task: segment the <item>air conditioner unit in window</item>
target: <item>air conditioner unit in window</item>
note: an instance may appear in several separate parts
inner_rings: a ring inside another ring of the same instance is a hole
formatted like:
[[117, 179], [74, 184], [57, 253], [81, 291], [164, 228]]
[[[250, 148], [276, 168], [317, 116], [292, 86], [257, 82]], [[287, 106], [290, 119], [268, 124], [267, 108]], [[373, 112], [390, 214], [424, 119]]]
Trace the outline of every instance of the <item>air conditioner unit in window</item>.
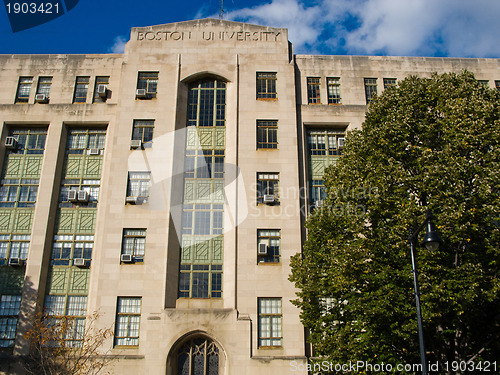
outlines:
[[78, 200], [78, 191], [76, 190], [70, 190], [68, 193], [68, 201], [73, 202], [77, 202]]
[[47, 95], [43, 94], [36, 94], [35, 97], [35, 102], [38, 103], [48, 103], [49, 99]]
[[147, 98], [147, 93], [146, 89], [137, 89], [136, 92], [136, 98], [138, 98], [142, 99]]
[[21, 259], [18, 257], [11, 257], [13, 258], [9, 258], [8, 264], [10, 265], [8, 266], [22, 266], [23, 264], [23, 259]]
[[138, 197], [134, 196], [127, 196], [126, 199], [126, 203], [135, 204], [137, 204], [138, 200]]
[[129, 146], [133, 149], [140, 149], [142, 146], [142, 140], [131, 140], [131, 146]]
[[88, 150], [88, 155], [100, 155], [100, 153], [101, 149], [97, 148], [92, 148]]
[[107, 96], [107, 86], [102, 84], [97, 86], [97, 94], [102, 98], [106, 98]]
[[87, 191], [81, 190], [78, 192], [77, 198], [78, 202], [87, 203], [89, 200], [89, 193]]
[[81, 267], [85, 267], [87, 264], [86, 259], [82, 258], [75, 258], [73, 261], [73, 265], [76, 266]]
[[264, 203], [274, 203], [275, 201], [274, 195], [264, 195], [263, 200]]
[[346, 139], [342, 137], [342, 138], [339, 137], [337, 141], [338, 141], [338, 148], [343, 148], [344, 146], [345, 140]]
[[260, 256], [264, 256], [268, 255], [268, 248], [267, 244], [263, 243], [259, 243], [258, 250], [258, 255]]
[[131, 254], [121, 254], [121, 259], [120, 257], [121, 262], [128, 263], [132, 263], [133, 261], [133, 255]]
[[17, 141], [16, 138], [9, 136], [10, 137], [6, 137], [5, 142], [5, 147], [8, 149], [15, 149], [17, 145]]

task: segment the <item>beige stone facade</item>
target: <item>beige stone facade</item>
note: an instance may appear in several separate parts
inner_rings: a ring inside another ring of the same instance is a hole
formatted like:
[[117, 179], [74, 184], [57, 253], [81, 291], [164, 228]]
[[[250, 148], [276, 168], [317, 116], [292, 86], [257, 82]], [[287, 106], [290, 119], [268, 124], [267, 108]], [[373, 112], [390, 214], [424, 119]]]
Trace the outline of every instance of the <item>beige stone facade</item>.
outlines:
[[[294, 286], [288, 281], [290, 257], [300, 251], [305, 237], [304, 218], [313, 206], [321, 201], [323, 169], [341, 155], [344, 132], [362, 125], [367, 103], [366, 90], [382, 92], [385, 85], [414, 74], [427, 77], [433, 72], [471, 70], [479, 80], [493, 88], [500, 82], [500, 59], [463, 59], [294, 55], [286, 30], [218, 20], [199, 20], [132, 29], [124, 54], [88, 55], [0, 55], [0, 121], [2, 125], [0, 153], [2, 169], [0, 194], [0, 298], [14, 307], [0, 318], [10, 318], [10, 335], [0, 336], [3, 355], [26, 353], [23, 336], [36, 310], [44, 307], [81, 321], [86, 313], [100, 312], [99, 328], [112, 327], [118, 337], [103, 343], [103, 348], [118, 356], [112, 367], [116, 374], [179, 374], [178, 367], [191, 366], [201, 357], [207, 374], [274, 374], [303, 373], [309, 352], [297, 309], [289, 302], [295, 298]], [[29, 245], [29, 252], [23, 257], [21, 247]], [[22, 265], [8, 264], [16, 257]], [[72, 198], [71, 189], [83, 193]], [[17, 318], [16, 307], [25, 312]]]

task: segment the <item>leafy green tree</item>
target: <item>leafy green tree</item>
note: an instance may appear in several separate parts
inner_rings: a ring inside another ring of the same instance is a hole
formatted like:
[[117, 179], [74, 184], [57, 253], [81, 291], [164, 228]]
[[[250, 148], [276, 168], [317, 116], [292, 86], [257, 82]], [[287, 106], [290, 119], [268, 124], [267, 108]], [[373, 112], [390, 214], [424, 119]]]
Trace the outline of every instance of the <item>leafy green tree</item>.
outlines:
[[[488, 361], [497, 361], [495, 371], [499, 371], [500, 343], [500, 93], [478, 83], [471, 73], [434, 75], [430, 78], [410, 77], [387, 89], [369, 105], [363, 129], [348, 133], [344, 153], [337, 164], [324, 172], [328, 197], [325, 203], [310, 216], [307, 223], [308, 237], [302, 253], [293, 258], [291, 279], [299, 290], [297, 300], [293, 301], [301, 310], [301, 319], [310, 332], [310, 340], [318, 360], [341, 364], [351, 361], [365, 361], [370, 364], [420, 364], [418, 336], [408, 237], [410, 228], [416, 228], [425, 218], [426, 210], [432, 211], [444, 245], [434, 252], [422, 248], [418, 249], [419, 277], [427, 359], [432, 364], [439, 363], [440, 373], [473, 373]], [[473, 372], [465, 372], [452, 367], [452, 361], [472, 361], [476, 367]]]

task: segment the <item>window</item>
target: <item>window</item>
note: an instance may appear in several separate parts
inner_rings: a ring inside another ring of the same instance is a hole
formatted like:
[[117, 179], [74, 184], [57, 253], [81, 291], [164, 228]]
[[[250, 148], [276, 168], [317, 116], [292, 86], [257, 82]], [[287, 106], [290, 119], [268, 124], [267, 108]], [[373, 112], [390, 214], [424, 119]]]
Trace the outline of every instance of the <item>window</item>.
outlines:
[[328, 104], [341, 104], [340, 85], [340, 78], [336, 77], [337, 78], [327, 78], [328, 98]]
[[264, 199], [267, 194], [273, 196], [275, 202], [279, 201], [279, 173], [257, 173], [257, 203], [265, 203]]
[[182, 233], [185, 235], [220, 235], [223, 231], [223, 204], [191, 204], [185, 203], [183, 209], [183, 217], [182, 222], [183, 228]]
[[152, 143], [154, 127], [154, 120], [134, 120], [133, 126], [133, 130], [132, 139], [135, 140], [142, 140], [142, 147], [151, 147]]
[[[62, 180], [62, 184], [60, 194], [60, 202], [59, 207], [73, 207], [76, 203], [80, 204], [85, 203], [85, 207], [96, 207], [99, 199], [100, 187], [100, 179], [82, 179], [66, 179]], [[71, 190], [74, 190], [78, 192], [83, 191], [88, 194], [88, 198], [86, 201], [78, 200], [78, 202], [74, 202], [69, 200], [69, 195]]]
[[495, 86], [498, 91], [500, 91], [500, 81], [496, 80], [495, 82]]
[[256, 72], [257, 95], [257, 99], [277, 99], [276, 83], [277, 81], [277, 73], [273, 72]]
[[259, 348], [266, 347], [282, 347], [282, 298], [258, 298], [258, 344]]
[[43, 154], [44, 150], [47, 133], [47, 129], [30, 128], [32, 129], [13, 129], [9, 132], [9, 136], [12, 137], [16, 140], [16, 144], [14, 148], [7, 150], [9, 154]]
[[2, 234], [0, 237], [0, 265], [8, 264], [8, 259], [15, 258], [26, 260], [28, 256], [29, 247], [30, 243], [30, 235], [14, 234]]
[[117, 313], [115, 327], [115, 333], [114, 346], [139, 346], [139, 340], [140, 317], [141, 311], [141, 297], [118, 297], [117, 308]]
[[129, 179], [128, 184], [127, 197], [134, 197], [139, 199], [141, 203], [147, 202], [149, 196], [150, 178], [150, 172], [129, 172]]
[[87, 302], [87, 296], [77, 295], [48, 295], [45, 299], [45, 308], [46, 314], [50, 316], [49, 323], [58, 325], [63, 329], [62, 336], [66, 347], [81, 347], [83, 343], [85, 329], [85, 325]]
[[[104, 102], [108, 99], [109, 93], [108, 89], [109, 81], [109, 77], [107, 76], [97, 76], [95, 81], [94, 92], [93, 102], [96, 103]], [[100, 86], [105, 88], [104, 93], [102, 91], [98, 91]]]
[[220, 179], [224, 177], [224, 150], [212, 150], [186, 150], [184, 174], [185, 178], [193, 178], [198, 179], [202, 178], [207, 179]]
[[308, 77], [307, 80], [307, 85], [308, 103], [311, 104], [321, 104], [320, 93], [320, 78], [318, 77]]
[[48, 99], [50, 95], [50, 90], [52, 81], [52, 77], [39, 77], [38, 83], [37, 94], [44, 94]]
[[39, 180], [37, 179], [2, 179], [0, 182], [0, 207], [35, 207], [38, 188]]
[[21, 299], [21, 295], [0, 295], [0, 347], [12, 347], [14, 346], [17, 327], [18, 317], [20, 309]]
[[489, 81], [487, 80], [478, 80], [477, 82], [479, 83], [477, 84], [487, 87], [489, 86]]
[[377, 79], [375, 78], [365, 78], [364, 81], [365, 89], [366, 103], [368, 104], [372, 101], [373, 96], [377, 94]]
[[190, 339], [190, 340], [182, 344], [175, 356], [177, 360], [177, 366], [175, 374], [182, 375], [190, 375], [194, 374], [199, 375], [219, 375], [220, 362], [219, 349], [215, 343], [208, 339], [200, 337]]
[[19, 79], [17, 92], [15, 102], [18, 103], [27, 103], [29, 99], [30, 92], [33, 81], [33, 77], [20, 77]]
[[222, 265], [211, 264], [180, 264], [179, 291], [179, 298], [222, 298]]
[[187, 126], [208, 127], [213, 127], [214, 125], [218, 127], [225, 127], [226, 86], [227, 83], [210, 79], [206, 79], [193, 83], [189, 85], [188, 98]]
[[66, 149], [67, 154], [83, 154], [87, 153], [87, 150], [96, 149], [103, 150], [105, 145], [106, 130], [92, 129], [70, 129], [68, 135]]
[[317, 130], [313, 131], [308, 131], [308, 149], [309, 155], [328, 155], [333, 156], [342, 154], [342, 148], [344, 147], [345, 139], [344, 131], [340, 130]]
[[385, 78], [383, 79], [384, 85], [384, 90], [391, 86], [395, 86], [397, 81], [395, 78]]
[[91, 261], [92, 256], [94, 237], [93, 235], [55, 235], [54, 239], [51, 257], [51, 265], [56, 266], [67, 266], [72, 265], [71, 260], [78, 259], [84, 259], [87, 261]]
[[257, 149], [277, 149], [278, 147], [277, 135], [278, 131], [278, 122], [275, 120], [257, 120]]
[[[280, 230], [261, 229], [256, 232], [258, 236], [257, 240], [259, 252], [258, 253], [258, 261], [265, 263], [276, 263], [280, 262]], [[260, 249], [265, 245], [267, 252], [265, 255], [261, 254]]]
[[123, 229], [122, 253], [120, 254], [132, 255], [134, 261], [139, 262], [143, 262], [145, 253], [146, 229]]
[[157, 92], [158, 76], [158, 72], [139, 72], [138, 75], [137, 90], [145, 90], [146, 98], [152, 98], [156, 97]]
[[310, 198], [312, 209], [317, 208], [322, 205], [322, 203], [326, 198], [326, 189], [324, 185], [324, 181], [322, 180], [312, 180], [310, 183], [310, 194], [311, 200]]
[[89, 77], [77, 77], [76, 79], [74, 96], [73, 101], [73, 103], [84, 103], [86, 102], [87, 94], [89, 83]]

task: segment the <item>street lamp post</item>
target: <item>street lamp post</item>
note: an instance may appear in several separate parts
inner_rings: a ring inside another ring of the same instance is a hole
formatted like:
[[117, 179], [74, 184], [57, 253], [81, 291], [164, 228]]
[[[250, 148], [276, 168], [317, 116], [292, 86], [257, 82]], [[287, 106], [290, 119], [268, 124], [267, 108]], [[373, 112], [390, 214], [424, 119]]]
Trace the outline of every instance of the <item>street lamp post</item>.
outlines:
[[434, 225], [431, 220], [433, 215], [428, 211], [424, 222], [414, 231], [411, 228], [409, 238], [412, 262], [412, 269], [414, 282], [415, 298], [419, 339], [419, 345], [422, 368], [422, 374], [427, 375], [428, 374], [424, 342], [422, 316], [421, 311], [419, 286], [418, 282], [417, 251], [417, 247], [418, 235], [425, 225], [426, 227], [426, 233], [422, 242], [421, 245], [426, 247], [429, 251], [435, 251], [443, 242], [436, 230]]

